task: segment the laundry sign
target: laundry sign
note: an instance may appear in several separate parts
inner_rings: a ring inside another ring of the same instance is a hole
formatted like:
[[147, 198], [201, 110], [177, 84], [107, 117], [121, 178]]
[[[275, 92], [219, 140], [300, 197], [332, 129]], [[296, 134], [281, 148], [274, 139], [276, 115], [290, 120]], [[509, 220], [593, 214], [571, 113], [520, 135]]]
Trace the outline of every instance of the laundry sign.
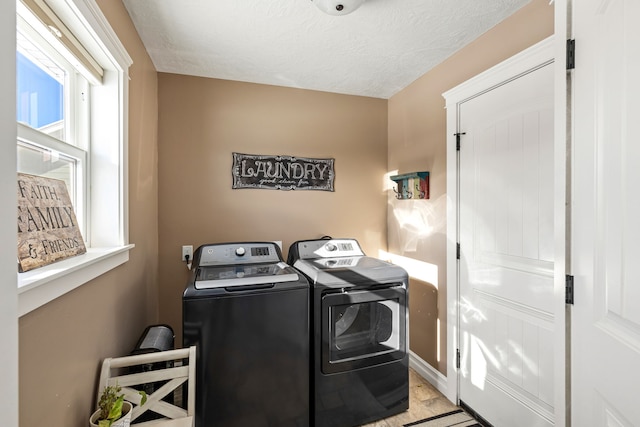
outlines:
[[256, 155], [233, 153], [233, 165], [232, 169], [233, 181], [232, 189], [250, 188], [288, 190], [313, 190], [334, 191], [334, 158], [325, 159], [307, 158], [290, 156]]
[[65, 183], [61, 180], [24, 174], [18, 174], [17, 187], [17, 237], [19, 270], [23, 272], [74, 256], [85, 253], [86, 249]]

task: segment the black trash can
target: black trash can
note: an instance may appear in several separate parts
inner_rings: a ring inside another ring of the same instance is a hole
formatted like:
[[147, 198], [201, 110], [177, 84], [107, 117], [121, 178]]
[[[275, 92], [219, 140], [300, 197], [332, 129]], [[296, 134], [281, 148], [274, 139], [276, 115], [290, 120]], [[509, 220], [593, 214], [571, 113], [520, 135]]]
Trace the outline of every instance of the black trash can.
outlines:
[[[171, 327], [163, 324], [148, 326], [144, 331], [138, 341], [133, 351], [129, 355], [137, 355], [165, 351], [174, 349], [174, 333]], [[129, 373], [137, 373], [169, 368], [173, 367], [173, 361], [150, 363], [143, 365], [139, 365], [131, 368]], [[145, 384], [140, 389], [150, 395], [160, 388], [166, 381]], [[134, 422], [142, 422], [160, 418], [161, 416], [149, 411], [146, 412]], [[175, 405], [175, 393], [173, 391], [162, 399]]]
[[144, 354], [154, 352], [170, 350], [174, 349], [174, 333], [171, 327], [167, 325], [151, 325], [146, 328], [131, 354], [132, 355]]

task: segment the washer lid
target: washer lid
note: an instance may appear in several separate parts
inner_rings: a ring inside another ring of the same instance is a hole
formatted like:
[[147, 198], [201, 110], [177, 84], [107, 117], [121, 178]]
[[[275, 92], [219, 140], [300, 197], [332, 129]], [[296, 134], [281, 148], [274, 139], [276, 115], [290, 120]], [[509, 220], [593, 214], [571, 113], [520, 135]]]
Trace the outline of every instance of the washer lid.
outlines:
[[246, 264], [219, 266], [201, 266], [197, 271], [194, 285], [196, 289], [207, 289], [238, 286], [255, 285], [299, 281], [299, 276], [293, 268], [283, 262], [268, 264]]

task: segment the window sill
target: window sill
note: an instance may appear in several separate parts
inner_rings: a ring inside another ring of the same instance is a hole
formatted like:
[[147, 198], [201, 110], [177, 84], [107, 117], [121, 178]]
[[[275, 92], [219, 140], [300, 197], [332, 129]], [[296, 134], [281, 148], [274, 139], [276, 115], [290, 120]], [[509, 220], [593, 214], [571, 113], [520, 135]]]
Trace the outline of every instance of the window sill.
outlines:
[[132, 244], [109, 248], [87, 248], [87, 253], [46, 266], [23, 273], [18, 273], [18, 312], [20, 317], [38, 308], [116, 267], [128, 261], [129, 257], [129, 251], [135, 246]]

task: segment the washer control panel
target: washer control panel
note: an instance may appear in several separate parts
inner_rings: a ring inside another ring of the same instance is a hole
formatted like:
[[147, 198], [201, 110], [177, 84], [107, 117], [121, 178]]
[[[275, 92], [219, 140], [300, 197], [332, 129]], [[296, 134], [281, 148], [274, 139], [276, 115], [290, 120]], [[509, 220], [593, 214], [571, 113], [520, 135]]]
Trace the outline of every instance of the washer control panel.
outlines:
[[280, 253], [275, 242], [239, 242], [237, 243], [232, 243], [210, 244], [199, 247], [197, 251], [200, 252], [199, 266], [225, 265], [244, 264], [271, 263], [276, 263], [282, 261]]

